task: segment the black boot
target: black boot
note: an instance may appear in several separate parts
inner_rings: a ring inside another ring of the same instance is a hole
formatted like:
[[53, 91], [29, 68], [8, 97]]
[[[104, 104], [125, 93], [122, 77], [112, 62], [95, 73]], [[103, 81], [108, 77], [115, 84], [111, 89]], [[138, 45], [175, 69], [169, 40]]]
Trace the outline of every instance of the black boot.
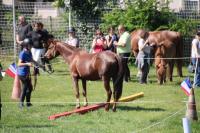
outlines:
[[32, 88], [29, 88], [29, 90], [27, 90], [26, 95], [26, 103], [27, 107], [33, 106], [32, 105], [30, 101], [31, 97]]

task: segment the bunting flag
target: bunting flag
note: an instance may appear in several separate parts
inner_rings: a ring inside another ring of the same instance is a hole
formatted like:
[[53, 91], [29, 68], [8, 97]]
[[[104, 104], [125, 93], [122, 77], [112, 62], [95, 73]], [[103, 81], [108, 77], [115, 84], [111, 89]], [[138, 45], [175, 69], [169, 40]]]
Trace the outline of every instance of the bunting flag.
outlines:
[[188, 97], [190, 95], [190, 91], [192, 87], [191, 83], [189, 78], [186, 78], [181, 84], [181, 88]]
[[5, 71], [7, 75], [13, 78], [15, 78], [15, 76], [17, 73], [17, 68], [15, 63], [12, 63], [6, 71]]

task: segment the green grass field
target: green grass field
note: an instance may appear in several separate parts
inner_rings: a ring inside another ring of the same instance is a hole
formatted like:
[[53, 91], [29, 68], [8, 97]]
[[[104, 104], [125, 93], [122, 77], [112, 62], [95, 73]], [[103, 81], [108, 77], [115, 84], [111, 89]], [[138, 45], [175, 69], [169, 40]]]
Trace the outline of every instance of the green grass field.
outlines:
[[[180, 83], [184, 78], [178, 78], [175, 70], [173, 83], [168, 82], [161, 86], [157, 84], [155, 73], [155, 69], [152, 67], [150, 71], [149, 82], [147, 85], [140, 85], [137, 80], [136, 75], [137, 69], [133, 66], [130, 65], [132, 81], [124, 84], [122, 97], [131, 95], [140, 92], [144, 92], [144, 97], [127, 103], [118, 104], [117, 108], [117, 112], [113, 113], [111, 109], [108, 113], [103, 108], [96, 111], [87, 113], [83, 115], [75, 114], [68, 117], [64, 117], [50, 121], [47, 117], [53, 114], [72, 110], [75, 106], [75, 96], [72, 88], [72, 84], [68, 69], [65, 63], [59, 63], [63, 60], [56, 60], [53, 65], [55, 72], [50, 75], [42, 72], [38, 79], [38, 83], [36, 89], [32, 94], [32, 100], [33, 106], [29, 109], [26, 108], [22, 109], [18, 109], [18, 102], [10, 100], [12, 88], [13, 79], [7, 76], [0, 83], [2, 108], [0, 129], [2, 133], [62, 133], [60, 132], [71, 133], [135, 133], [139, 132], [144, 133], [183, 133], [182, 118], [185, 117], [186, 109], [186, 102], [188, 98], [180, 88]], [[91, 105], [92, 104], [106, 101], [106, 93], [100, 80], [95, 82], [88, 82], [87, 86], [88, 94], [88, 99]], [[198, 113], [200, 120], [200, 89], [195, 89], [195, 93]], [[191, 122], [192, 133], [200, 133], [200, 121], [197, 122]], [[10, 62], [9, 60], [3, 60], [4, 68], [9, 66]], [[192, 75], [187, 72], [186, 68], [184, 68], [184, 76], [190, 76], [192, 79]], [[80, 99], [83, 100], [82, 94]]]

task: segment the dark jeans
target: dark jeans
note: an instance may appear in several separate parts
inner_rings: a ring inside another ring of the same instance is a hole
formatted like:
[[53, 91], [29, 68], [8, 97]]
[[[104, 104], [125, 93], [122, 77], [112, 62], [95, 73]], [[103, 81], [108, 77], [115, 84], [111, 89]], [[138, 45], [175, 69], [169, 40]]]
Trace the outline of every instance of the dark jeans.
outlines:
[[144, 65], [141, 70], [142, 72], [142, 74], [140, 78], [140, 83], [147, 83], [147, 78], [149, 71], [149, 65], [146, 61], [144, 64]]
[[26, 99], [27, 104], [30, 104], [31, 95], [32, 89], [31, 78], [28, 76], [19, 76], [20, 81], [21, 80], [23, 88], [22, 89], [21, 95], [20, 98], [20, 102], [23, 103], [26, 97]]
[[200, 87], [200, 59], [197, 59], [197, 66], [196, 70], [195, 81], [194, 85]]
[[123, 66], [124, 70], [124, 80], [128, 82], [129, 79], [130, 81], [130, 71], [128, 65], [128, 58], [130, 55], [130, 53], [119, 53], [119, 55], [122, 59]]

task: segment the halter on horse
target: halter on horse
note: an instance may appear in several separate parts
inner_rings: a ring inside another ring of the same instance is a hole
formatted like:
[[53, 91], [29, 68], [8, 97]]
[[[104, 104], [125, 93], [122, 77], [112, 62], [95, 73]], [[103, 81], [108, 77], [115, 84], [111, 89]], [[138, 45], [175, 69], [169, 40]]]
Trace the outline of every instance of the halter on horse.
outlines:
[[73, 85], [76, 92], [76, 108], [80, 108], [79, 89], [78, 82], [79, 78], [82, 82], [83, 90], [84, 102], [84, 106], [88, 106], [87, 96], [86, 85], [86, 81], [89, 80], [95, 81], [100, 79], [103, 80], [105, 91], [106, 89], [107, 95], [107, 103], [105, 107], [105, 110], [109, 110], [111, 96], [112, 94], [110, 83], [111, 78], [112, 78], [114, 90], [113, 88], [113, 92], [114, 102], [113, 107], [113, 111], [116, 111], [116, 103], [121, 96], [122, 92], [123, 82], [123, 76], [124, 72], [123, 71], [121, 59], [119, 56], [112, 52], [108, 51], [100, 52], [101, 53], [90, 54], [83, 50], [75, 48], [62, 42], [56, 41], [50, 38], [48, 42], [49, 46], [45, 56], [47, 59], [51, 59], [55, 57], [56, 56], [61, 55], [67, 63], [69, 66], [70, 73], [73, 80]]

